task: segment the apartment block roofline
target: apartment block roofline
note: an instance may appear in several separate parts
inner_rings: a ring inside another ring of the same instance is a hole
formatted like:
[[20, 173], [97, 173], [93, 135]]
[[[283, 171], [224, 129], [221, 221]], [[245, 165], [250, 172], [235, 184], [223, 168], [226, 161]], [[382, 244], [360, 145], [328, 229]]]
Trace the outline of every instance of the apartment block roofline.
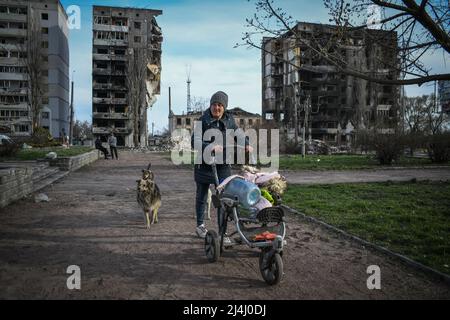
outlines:
[[119, 9], [133, 11], [145, 11], [155, 16], [162, 15], [164, 11], [155, 9], [150, 9], [134, 7], [128, 7], [110, 6], [105, 6], [93, 5], [93, 8], [96, 9], [103, 9], [101, 8], [108, 9]]
[[[60, 0], [28, 0], [28, 2], [41, 3], [47, 3], [51, 2], [52, 3], [57, 3], [60, 8], [64, 14], [67, 20], [68, 18], [68, 14], [67, 16], [66, 10], [62, 4]], [[14, 1], [11, 1], [11, 4], [14, 4]]]
[[[363, 30], [372, 34], [390, 34], [393, 36], [397, 37], [397, 31], [385, 30], [371, 29], [369, 28], [359, 29], [355, 27], [346, 27], [347, 32], [348, 31], [354, 31]], [[304, 25], [308, 25], [308, 26], [324, 28], [336, 29], [340, 26], [335, 25], [327, 24], [312, 22], [298, 21], [294, 27], [292, 29], [296, 29], [300, 27], [298, 26]], [[260, 42], [265, 43], [272, 40], [276, 40], [282, 38], [288, 38], [292, 36], [292, 32], [289, 30], [277, 37], [273, 36], [263, 36], [262, 41]]]
[[[324, 23], [313, 22], [301, 21], [297, 21], [296, 25], [294, 26], [296, 27], [300, 25], [306, 25], [322, 27], [336, 28], [340, 26], [337, 25]], [[375, 31], [389, 31], [387, 30], [370, 29], [368, 30]], [[349, 26], [351, 27], [345, 27], [351, 30], [352, 29], [357, 28], [355, 27]]]

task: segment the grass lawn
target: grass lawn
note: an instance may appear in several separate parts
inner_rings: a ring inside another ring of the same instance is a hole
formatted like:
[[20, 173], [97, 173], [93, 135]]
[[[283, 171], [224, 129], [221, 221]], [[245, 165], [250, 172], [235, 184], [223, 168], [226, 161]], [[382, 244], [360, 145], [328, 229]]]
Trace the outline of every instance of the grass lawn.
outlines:
[[58, 147], [40, 148], [28, 149], [20, 150], [13, 158], [9, 158], [6, 160], [34, 160], [40, 158], [45, 158], [46, 154], [52, 151], [57, 153], [57, 157], [62, 157], [73, 156], [85, 153], [94, 150], [93, 148], [85, 146], [73, 146], [69, 148]]
[[[374, 159], [372, 155], [324, 155], [320, 156], [316, 155], [307, 155], [305, 159], [302, 159], [301, 155], [280, 155], [280, 170], [339, 170], [364, 169], [381, 167], [376, 159]], [[403, 157], [397, 162], [392, 164], [392, 166], [399, 166], [403, 167], [414, 166], [430, 166], [435, 165], [427, 158], [413, 158]], [[444, 164], [449, 166], [449, 163]]]
[[444, 182], [371, 183], [303, 186], [290, 185], [283, 198], [285, 204], [300, 211], [344, 230], [368, 241], [384, 247], [445, 273], [450, 274], [450, 181]]
[[[302, 159], [301, 155], [280, 155], [279, 170], [290, 170], [294, 171], [299, 170], [344, 170], [367, 169], [382, 168], [372, 155], [324, 155], [320, 156], [316, 155], [309, 155], [304, 159]], [[437, 165], [450, 165], [450, 163], [440, 164], [434, 164], [427, 158], [417, 158], [403, 157], [397, 162], [392, 164], [392, 166], [407, 167], [417, 166], [421, 167]], [[165, 152], [164, 155], [167, 160], [171, 160], [171, 152]], [[189, 168], [193, 168], [193, 164], [185, 164], [181, 167]], [[193, 152], [191, 155], [191, 163], [193, 163], [195, 156]]]

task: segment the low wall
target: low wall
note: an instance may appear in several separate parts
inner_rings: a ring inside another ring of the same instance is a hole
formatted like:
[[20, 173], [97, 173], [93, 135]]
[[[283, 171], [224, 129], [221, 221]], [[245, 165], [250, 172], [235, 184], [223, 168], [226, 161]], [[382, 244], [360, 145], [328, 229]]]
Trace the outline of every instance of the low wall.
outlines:
[[19, 199], [20, 199], [33, 192], [32, 171], [34, 170], [30, 167], [16, 167], [14, 168], [0, 168], [0, 207], [5, 207], [10, 203]]
[[[10, 203], [22, 198], [35, 191], [34, 188], [32, 174], [33, 176], [33, 168], [31, 167], [8, 167], [0, 168], [0, 208], [7, 206]], [[99, 159], [99, 155], [98, 150], [94, 150], [87, 153], [71, 157], [63, 157], [54, 159], [49, 161], [50, 166], [54, 166], [59, 167], [60, 170], [65, 171], [74, 171]]]
[[60, 170], [67, 171], [74, 171], [84, 166], [94, 162], [99, 159], [99, 155], [98, 150], [94, 150], [80, 155], [69, 157], [60, 157], [53, 159], [49, 161], [50, 166], [57, 166]]

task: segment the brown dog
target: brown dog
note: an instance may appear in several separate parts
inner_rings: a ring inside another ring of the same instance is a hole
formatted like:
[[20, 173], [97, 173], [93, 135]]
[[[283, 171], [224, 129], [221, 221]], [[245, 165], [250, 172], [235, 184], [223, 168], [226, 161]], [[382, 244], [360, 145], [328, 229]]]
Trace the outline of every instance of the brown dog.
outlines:
[[[143, 175], [141, 179], [137, 180], [137, 201], [142, 208], [144, 212], [145, 222], [148, 229], [150, 228], [150, 224], [158, 223], [158, 210], [161, 205], [161, 196], [160, 191], [157, 185], [154, 181], [154, 173], [150, 170], [151, 164], [150, 162], [147, 169], [142, 171]], [[150, 222], [150, 214], [152, 214], [152, 218]]]

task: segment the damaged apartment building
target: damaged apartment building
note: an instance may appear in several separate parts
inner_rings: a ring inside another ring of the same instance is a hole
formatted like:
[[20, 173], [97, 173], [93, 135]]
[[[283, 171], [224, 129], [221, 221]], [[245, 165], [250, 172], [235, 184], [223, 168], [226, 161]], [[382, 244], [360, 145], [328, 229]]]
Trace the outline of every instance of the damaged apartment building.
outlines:
[[162, 32], [156, 21], [155, 17], [162, 14], [161, 10], [130, 8], [94, 6], [93, 13], [93, 135], [101, 137], [104, 142], [110, 133], [114, 133], [120, 146], [135, 147], [148, 145], [147, 110], [156, 102], [156, 97], [160, 92], [161, 54]]
[[25, 137], [31, 135], [33, 122], [38, 126], [48, 129], [53, 137], [60, 137], [69, 133], [69, 72], [68, 17], [59, 0], [0, 0], [0, 132], [13, 137]]
[[296, 131], [300, 141], [304, 129], [306, 139], [319, 139], [335, 145], [350, 143], [358, 129], [371, 128], [382, 122], [386, 124], [383, 130], [389, 132], [398, 115], [399, 87], [370, 82], [341, 72], [324, 58], [317, 54], [315, 49], [327, 46], [330, 53], [337, 53], [342, 59], [342, 65], [365, 73], [376, 74], [378, 78], [391, 80], [398, 79], [397, 33], [371, 29], [347, 30], [345, 38], [341, 41], [335, 41], [338, 31], [336, 26], [300, 22], [295, 27], [297, 39], [290, 33], [278, 38], [264, 38], [262, 56], [262, 114], [265, 121], [274, 122], [288, 139], [294, 138]]

